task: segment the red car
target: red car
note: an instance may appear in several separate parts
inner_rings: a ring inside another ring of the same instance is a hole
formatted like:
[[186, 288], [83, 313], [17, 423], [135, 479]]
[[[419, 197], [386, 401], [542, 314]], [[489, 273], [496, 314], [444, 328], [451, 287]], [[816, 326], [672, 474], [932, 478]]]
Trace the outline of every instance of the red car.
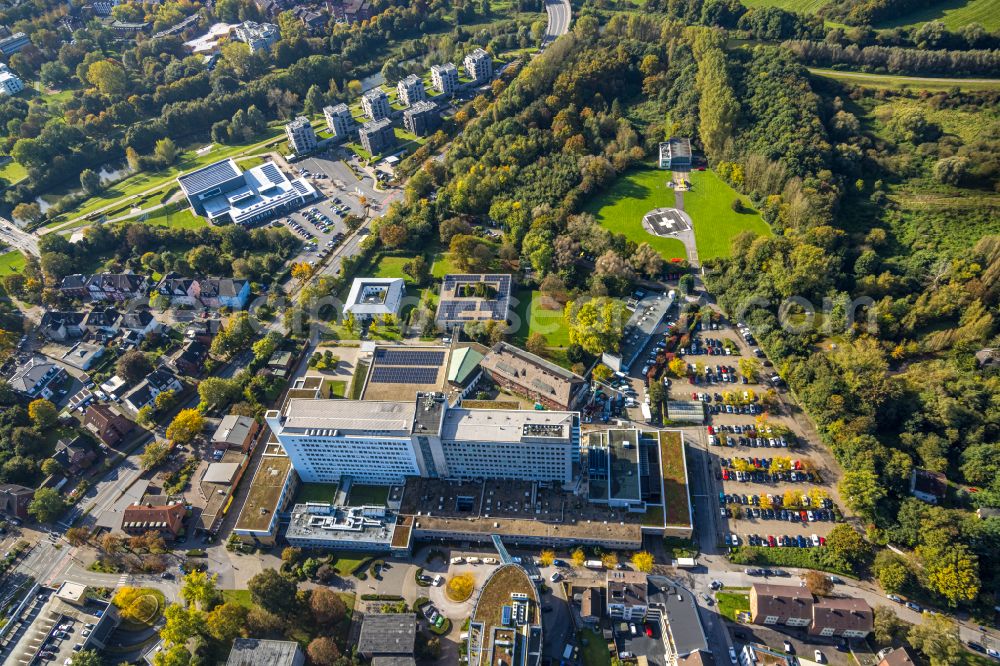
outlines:
[[821, 547], [822, 546], [825, 546], [826, 542], [826, 541], [825, 537], [820, 536], [819, 538]]
[[807, 511], [803, 510], [801, 511], [800, 512], [800, 517], [803, 523], [804, 522], [808, 522], [808, 515]]
[[707, 425], [707, 430], [708, 434], [713, 435], [715, 434], [715, 431], [713, 426], [709, 425], [708, 427]]
[[771, 548], [776, 547], [776, 540], [774, 536], [769, 534], [768, 539], [768, 543]]
[[728, 470], [723, 469], [722, 474], [723, 480], [729, 480], [730, 476]]
[[647, 625], [645, 629], [646, 636], [651, 638], [653, 636], [653, 632], [651, 627]]

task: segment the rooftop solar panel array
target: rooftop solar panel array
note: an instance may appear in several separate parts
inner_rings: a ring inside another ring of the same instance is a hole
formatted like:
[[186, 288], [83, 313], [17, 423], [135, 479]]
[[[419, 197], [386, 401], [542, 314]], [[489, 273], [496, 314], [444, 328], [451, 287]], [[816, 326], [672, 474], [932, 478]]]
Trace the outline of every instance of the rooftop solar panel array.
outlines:
[[377, 366], [373, 368], [370, 382], [374, 384], [382, 383], [403, 384], [436, 384], [440, 367], [406, 366]]
[[178, 178], [179, 182], [188, 193], [199, 193], [220, 185], [231, 179], [240, 175], [240, 171], [231, 160], [227, 159], [207, 166]]
[[273, 184], [278, 185], [284, 182], [284, 178], [276, 166], [273, 162], [268, 162], [261, 166], [260, 170]]
[[398, 366], [431, 366], [438, 367], [442, 365], [445, 357], [445, 351], [408, 350], [377, 349], [375, 353], [375, 359], [379, 364]]

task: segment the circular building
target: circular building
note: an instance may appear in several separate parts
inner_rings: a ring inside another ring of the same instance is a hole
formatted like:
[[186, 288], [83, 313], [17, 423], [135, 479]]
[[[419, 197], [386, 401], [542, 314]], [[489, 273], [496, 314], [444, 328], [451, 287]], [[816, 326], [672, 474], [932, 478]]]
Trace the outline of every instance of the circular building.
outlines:
[[537, 589], [525, 570], [517, 564], [505, 564], [496, 569], [482, 586], [475, 604], [468, 631], [468, 650], [469, 666], [536, 666], [540, 664], [543, 648], [542, 638], [541, 611]]

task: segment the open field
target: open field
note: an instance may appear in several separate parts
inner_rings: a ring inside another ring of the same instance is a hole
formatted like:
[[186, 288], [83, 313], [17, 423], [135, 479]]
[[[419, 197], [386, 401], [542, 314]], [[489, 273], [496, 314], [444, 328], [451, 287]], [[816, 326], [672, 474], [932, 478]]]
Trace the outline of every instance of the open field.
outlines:
[[448, 252], [443, 251], [436, 253], [433, 257], [433, 261], [431, 271], [433, 277], [439, 279], [444, 277], [444, 275], [456, 273], [462, 273], [466, 272], [457, 267], [452, 261]]
[[209, 226], [204, 218], [195, 215], [190, 208], [186, 207], [181, 210], [175, 210], [176, 205], [172, 205], [152, 212], [144, 221], [148, 224], [183, 229], [197, 229]]
[[384, 505], [388, 499], [389, 487], [385, 486], [378, 486], [359, 484], [352, 484], [348, 497], [348, 506], [378, 505]]
[[872, 88], [897, 90], [905, 88], [916, 90], [939, 91], [957, 88], [963, 91], [988, 90], [1000, 90], [1000, 79], [970, 79], [934, 77], [919, 77], [892, 75], [874, 74], [859, 72], [841, 71], [825, 68], [809, 68], [812, 74], [846, 83]]
[[930, 7], [900, 16], [890, 21], [880, 23], [875, 27], [882, 28], [901, 27], [905, 26], [912, 27], [934, 20], [942, 21], [948, 29], [955, 30], [970, 23], [980, 23], [987, 31], [992, 32], [1000, 29], [1000, 0], [946, 0]]
[[750, 609], [749, 595], [745, 593], [729, 592], [723, 592], [721, 591], [716, 594], [716, 599], [718, 606], [718, 610], [721, 615], [732, 621], [736, 621], [736, 613], [741, 612], [748, 612]]
[[318, 502], [333, 502], [337, 488], [337, 484], [307, 483], [301, 484], [295, 497], [295, 503]]
[[16, 250], [0, 255], [0, 276], [4, 276], [10, 274], [22, 271], [26, 263], [25, 256], [19, 251]]
[[743, 4], [748, 8], [765, 7], [777, 7], [789, 11], [807, 14], [811, 14], [815, 13], [822, 7], [827, 4], [827, 0], [743, 0]]
[[563, 318], [563, 308], [557, 303], [552, 303], [552, 308], [546, 307], [546, 300], [539, 291], [523, 289], [515, 292], [514, 297], [518, 300], [514, 310], [517, 317], [515, 321], [514, 342], [519, 346], [523, 347], [529, 336], [533, 333], [539, 333], [544, 336], [548, 345], [552, 347], [561, 347], [570, 345], [568, 330]]
[[[739, 194], [712, 171], [696, 171], [691, 173], [692, 190], [684, 193], [684, 207], [694, 223], [699, 258], [703, 260], [729, 256], [731, 239], [747, 229], [759, 235], [771, 235], [771, 230], [758, 213], [749, 207], [749, 199]], [[738, 197], [744, 202], [745, 212], [738, 213], [732, 209], [732, 202]]]
[[675, 207], [675, 197], [673, 191], [666, 188], [666, 183], [670, 177], [668, 172], [648, 167], [633, 170], [622, 176], [609, 188], [588, 202], [584, 210], [594, 215], [598, 222], [614, 233], [620, 233], [637, 243], [648, 243], [666, 259], [687, 257], [682, 241], [676, 239], [653, 236], [642, 227], [642, 217], [654, 208]]
[[0, 178], [10, 184], [16, 183], [27, 176], [27, 170], [21, 165], [12, 159], [0, 166]]
[[896, 97], [885, 103], [877, 105], [870, 114], [881, 121], [888, 121], [893, 114], [905, 111], [917, 111], [925, 120], [939, 126], [944, 133], [957, 136], [966, 144], [973, 143], [984, 137], [1000, 134], [1000, 111], [971, 111], [958, 109], [936, 108], [925, 101]]

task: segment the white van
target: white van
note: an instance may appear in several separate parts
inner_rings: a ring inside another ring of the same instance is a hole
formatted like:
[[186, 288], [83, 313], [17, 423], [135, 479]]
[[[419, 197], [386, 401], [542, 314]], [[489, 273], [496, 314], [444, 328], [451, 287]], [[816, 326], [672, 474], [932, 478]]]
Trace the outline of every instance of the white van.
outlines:
[[454, 557], [450, 559], [450, 563], [454, 565], [457, 564], [462, 564], [466, 561], [464, 557]]
[[481, 561], [479, 557], [469, 557], [465, 559], [468, 564], [473, 564], [475, 565], [480, 564]]

